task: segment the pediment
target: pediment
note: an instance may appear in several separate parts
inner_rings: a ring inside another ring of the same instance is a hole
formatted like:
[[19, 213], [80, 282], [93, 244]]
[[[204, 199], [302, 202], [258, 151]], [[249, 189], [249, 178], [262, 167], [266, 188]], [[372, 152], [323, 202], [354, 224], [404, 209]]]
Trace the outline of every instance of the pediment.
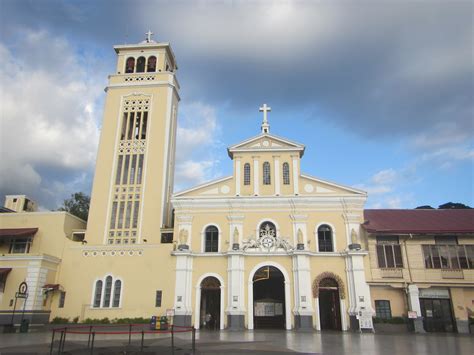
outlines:
[[233, 153], [238, 152], [267, 151], [298, 151], [301, 157], [304, 152], [305, 146], [299, 143], [280, 137], [274, 135], [268, 134], [261, 134], [239, 143], [228, 148], [229, 155], [232, 157]]
[[211, 181], [174, 194], [174, 197], [226, 197], [230, 196], [234, 193], [234, 189], [233, 176], [227, 177]]
[[366, 192], [357, 189], [321, 179], [307, 175], [300, 175], [300, 195], [338, 195], [343, 194], [366, 195]]

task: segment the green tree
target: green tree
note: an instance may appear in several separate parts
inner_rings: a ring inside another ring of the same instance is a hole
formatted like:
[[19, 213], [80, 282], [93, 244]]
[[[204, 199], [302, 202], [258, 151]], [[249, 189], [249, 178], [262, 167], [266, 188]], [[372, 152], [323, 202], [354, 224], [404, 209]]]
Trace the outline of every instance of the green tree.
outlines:
[[419, 206], [414, 209], [434, 209], [432, 206], [428, 205], [422, 205], [424, 206]]
[[78, 193], [73, 193], [69, 199], [65, 199], [62, 206], [57, 210], [61, 211], [65, 211], [70, 213], [86, 221], [87, 221], [89, 212], [90, 200], [89, 196], [82, 192], [76, 192]]
[[438, 207], [438, 209], [471, 209], [471, 207], [461, 203], [457, 203], [450, 202], [443, 204]]

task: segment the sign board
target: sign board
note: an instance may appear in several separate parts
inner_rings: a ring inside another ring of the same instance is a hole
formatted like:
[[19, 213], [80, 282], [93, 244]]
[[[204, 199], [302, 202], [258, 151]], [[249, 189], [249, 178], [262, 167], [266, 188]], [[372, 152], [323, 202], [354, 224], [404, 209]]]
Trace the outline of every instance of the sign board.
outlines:
[[414, 319], [418, 318], [417, 312], [415, 311], [408, 311], [408, 318], [410, 319]]
[[20, 298], [27, 299], [28, 297], [28, 287], [26, 282], [21, 282], [19, 286], [18, 291], [15, 295], [16, 298]]
[[359, 321], [359, 324], [360, 330], [364, 329], [368, 329], [373, 330], [372, 313], [370, 310], [360, 310], [357, 315], [356, 317]]
[[448, 299], [450, 298], [449, 293], [450, 292], [446, 289], [426, 288], [428, 289], [420, 289], [419, 292], [419, 297], [422, 298], [427, 298], [444, 299]]

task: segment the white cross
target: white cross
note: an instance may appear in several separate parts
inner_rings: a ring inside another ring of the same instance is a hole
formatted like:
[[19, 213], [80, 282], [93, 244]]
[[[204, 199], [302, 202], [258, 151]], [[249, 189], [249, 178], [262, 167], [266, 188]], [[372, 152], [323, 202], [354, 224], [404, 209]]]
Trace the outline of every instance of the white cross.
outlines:
[[264, 113], [264, 116], [263, 123], [268, 123], [267, 118], [267, 112], [270, 112], [271, 111], [271, 107], [267, 106], [267, 104], [263, 104], [263, 106], [259, 108], [259, 111]]
[[152, 41], [151, 36], [154, 34], [149, 30], [146, 34], [145, 32], [146, 36], [146, 42], [150, 43]]

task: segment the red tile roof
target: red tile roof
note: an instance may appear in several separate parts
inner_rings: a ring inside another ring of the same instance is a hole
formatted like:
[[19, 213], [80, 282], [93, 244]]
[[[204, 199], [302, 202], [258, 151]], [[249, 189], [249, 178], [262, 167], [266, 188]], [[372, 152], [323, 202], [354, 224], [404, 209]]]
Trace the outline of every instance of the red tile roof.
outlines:
[[364, 210], [364, 216], [365, 222], [362, 227], [371, 233], [375, 233], [432, 234], [461, 233], [474, 233], [474, 209], [443, 209], [439, 210], [423, 209], [404, 210], [394, 209], [384, 209], [370, 210]]

